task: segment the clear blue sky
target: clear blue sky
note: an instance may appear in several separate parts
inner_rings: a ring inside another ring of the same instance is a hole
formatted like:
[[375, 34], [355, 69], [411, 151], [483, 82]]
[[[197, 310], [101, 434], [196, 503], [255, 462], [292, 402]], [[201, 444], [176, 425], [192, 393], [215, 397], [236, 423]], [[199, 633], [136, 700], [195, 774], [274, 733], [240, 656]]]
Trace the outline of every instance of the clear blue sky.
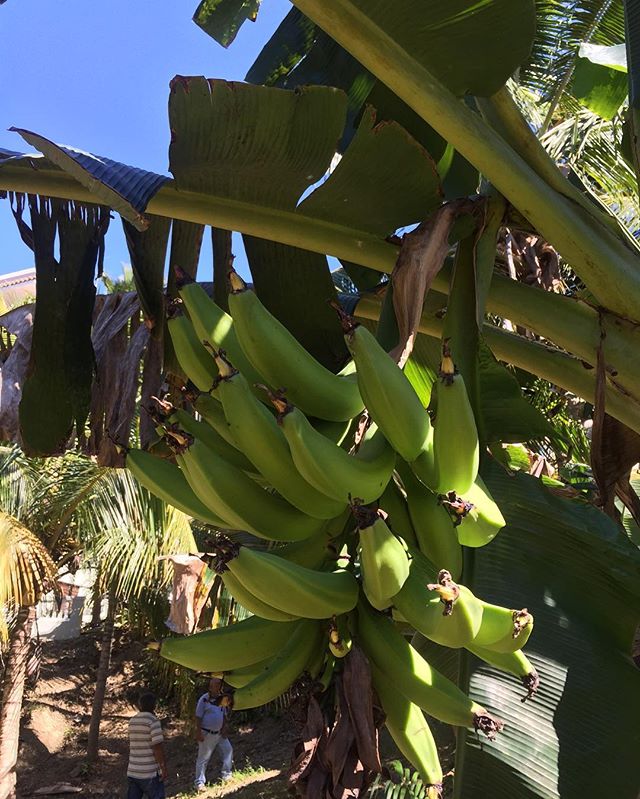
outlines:
[[[82, 0], [8, 0], [0, 9], [0, 147], [25, 152], [30, 149], [18, 135], [7, 130], [11, 126], [23, 127], [42, 134], [56, 142], [69, 145], [167, 175], [169, 135], [167, 117], [168, 84], [175, 74], [242, 80], [259, 51], [291, 6], [288, 0], [264, 0], [257, 22], [246, 22], [230, 49], [223, 49], [191, 21], [198, 0], [109, 0], [105, 3]], [[19, 238], [8, 202], [0, 200], [0, 275], [33, 265], [32, 255]], [[112, 221], [107, 241], [105, 270], [114, 277], [122, 273], [122, 264], [129, 260], [118, 216]], [[212, 263], [207, 235], [198, 276], [210, 280]], [[239, 256], [239, 241], [233, 246]]]

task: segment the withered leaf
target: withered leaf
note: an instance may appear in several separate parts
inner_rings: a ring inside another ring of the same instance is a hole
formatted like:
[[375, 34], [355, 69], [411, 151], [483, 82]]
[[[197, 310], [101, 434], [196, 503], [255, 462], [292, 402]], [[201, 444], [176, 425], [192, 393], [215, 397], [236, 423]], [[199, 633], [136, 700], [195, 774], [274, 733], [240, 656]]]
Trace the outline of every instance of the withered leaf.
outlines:
[[356, 741], [358, 754], [365, 768], [377, 773], [381, 771], [381, 767], [378, 745], [379, 740], [378, 727], [374, 721], [373, 700], [373, 689], [369, 664], [364, 652], [355, 644], [345, 659], [344, 672], [344, 691]]

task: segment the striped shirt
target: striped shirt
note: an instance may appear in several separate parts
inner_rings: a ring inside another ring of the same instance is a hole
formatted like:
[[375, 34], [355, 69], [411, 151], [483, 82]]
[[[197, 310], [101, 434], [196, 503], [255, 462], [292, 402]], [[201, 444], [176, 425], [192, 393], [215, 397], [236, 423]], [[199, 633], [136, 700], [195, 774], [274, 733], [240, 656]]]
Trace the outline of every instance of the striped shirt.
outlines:
[[130, 751], [127, 776], [142, 779], [152, 778], [158, 774], [159, 769], [151, 746], [163, 743], [163, 736], [160, 722], [154, 714], [149, 712], [139, 712], [130, 719], [128, 727], [129, 731]]

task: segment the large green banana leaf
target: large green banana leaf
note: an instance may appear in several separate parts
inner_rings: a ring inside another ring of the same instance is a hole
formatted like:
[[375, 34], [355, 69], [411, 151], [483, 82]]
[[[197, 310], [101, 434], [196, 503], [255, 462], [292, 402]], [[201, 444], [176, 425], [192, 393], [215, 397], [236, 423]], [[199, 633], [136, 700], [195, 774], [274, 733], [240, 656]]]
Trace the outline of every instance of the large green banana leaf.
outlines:
[[484, 471], [485, 478], [508, 523], [490, 546], [474, 551], [462, 579], [480, 597], [512, 608], [527, 607], [535, 618], [535, 628], [525, 650], [542, 678], [539, 692], [531, 702], [521, 703], [524, 692], [517, 678], [502, 673], [467, 654], [462, 657], [422, 640], [420, 649], [439, 668], [455, 678], [469, 679], [470, 694], [506, 723], [496, 742], [483, 744], [471, 731], [459, 734], [454, 795], [459, 799], [489, 796], [502, 799], [582, 799], [586, 796], [610, 796], [619, 799], [636, 799], [640, 786], [637, 752], [640, 745], [640, 673], [629, 655], [640, 616], [640, 556], [637, 549], [605, 514], [582, 501], [559, 498], [532, 477], [519, 473], [512, 477], [493, 462]]
[[[418, 60], [457, 94], [490, 95], [499, 89], [528, 56], [535, 27], [535, 7], [532, 0], [431, 0], [418, 4], [413, 0], [397, 0], [392, 3], [382, 0], [375, 2], [361, 0], [353, 5], [359, 7], [394, 40], [416, 54]], [[218, 16], [219, 26], [212, 35], [221, 42], [220, 30], [226, 26], [230, 7], [235, 6], [238, 21], [246, 10], [257, 11], [258, 2], [241, 3], [236, 0], [205, 0], [198, 9], [207, 8], [207, 22], [212, 25]], [[297, 45], [289, 49], [293, 53], [305, 54], [304, 42], [300, 43], [297, 19], [288, 32]], [[481, 41], [482, 57], [478, 57], [477, 45]], [[265, 54], [263, 64], [274, 61]]]
[[619, 59], [620, 50], [624, 54], [624, 45], [606, 46], [582, 45], [579, 49], [579, 55], [571, 81], [571, 94], [584, 106], [604, 119], [610, 120], [618, 113], [627, 96], [628, 91], [626, 59]]
[[[19, 413], [21, 434], [26, 452], [35, 455], [63, 452], [75, 424], [78, 434], [83, 435], [85, 422], [89, 412], [94, 363], [91, 335], [93, 311], [96, 293], [94, 278], [101, 270], [100, 254], [103, 250], [103, 238], [109, 223], [109, 210], [96, 206], [80, 206], [63, 201], [30, 197], [28, 201], [31, 227], [22, 219], [23, 205], [19, 197], [15, 214], [24, 239], [31, 241], [36, 269], [36, 288], [39, 300], [35, 317], [27, 376], [23, 383]], [[58, 236], [60, 244], [59, 258], [55, 254], [55, 243]]]
[[[143, 212], [149, 200], [169, 178], [138, 168], [125, 165], [101, 156], [97, 156], [75, 148], [56, 144], [42, 136], [24, 129], [12, 128], [30, 144], [46, 156], [49, 163], [70, 174], [83, 185], [91, 187], [98, 180], [100, 188], [96, 201], [109, 206], [131, 221], [138, 229], [143, 230], [147, 225]], [[13, 153], [15, 160], [22, 160], [21, 154]], [[0, 151], [0, 162], [12, 160], [4, 158]]]

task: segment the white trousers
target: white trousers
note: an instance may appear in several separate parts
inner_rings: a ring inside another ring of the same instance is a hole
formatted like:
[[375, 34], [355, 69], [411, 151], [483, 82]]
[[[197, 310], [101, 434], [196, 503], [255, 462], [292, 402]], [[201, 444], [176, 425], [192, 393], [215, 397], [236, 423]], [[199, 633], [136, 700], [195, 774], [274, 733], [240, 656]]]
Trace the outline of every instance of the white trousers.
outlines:
[[231, 744], [228, 738], [222, 738], [219, 733], [211, 733], [203, 732], [204, 736], [204, 740], [198, 743], [198, 749], [195, 773], [195, 786], [206, 784], [206, 778], [205, 773], [208, 764], [214, 751], [217, 749], [222, 760], [221, 775], [223, 779], [231, 777], [233, 750]]

